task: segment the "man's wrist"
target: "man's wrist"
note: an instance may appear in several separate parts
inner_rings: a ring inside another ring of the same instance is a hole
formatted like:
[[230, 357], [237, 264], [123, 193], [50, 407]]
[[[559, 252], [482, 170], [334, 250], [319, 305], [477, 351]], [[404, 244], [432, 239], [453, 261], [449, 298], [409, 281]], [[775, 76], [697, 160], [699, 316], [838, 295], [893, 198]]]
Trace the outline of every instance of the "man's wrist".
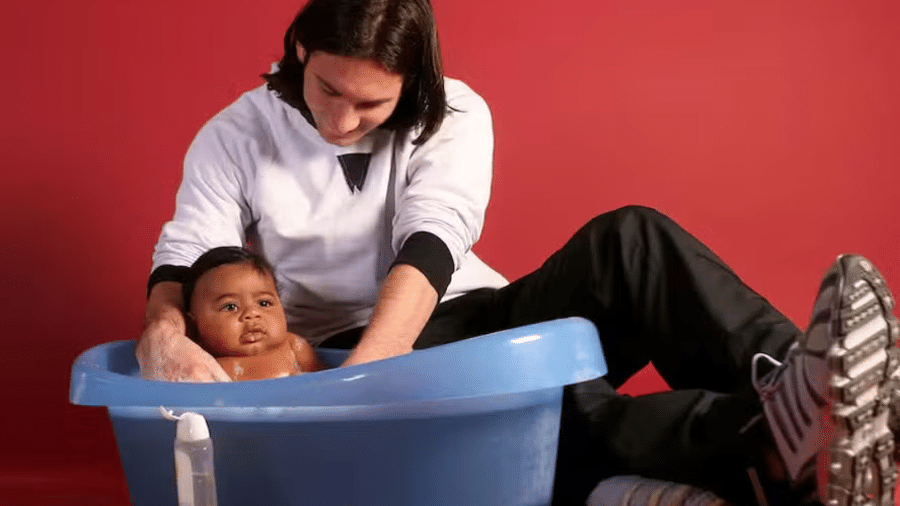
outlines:
[[183, 303], [181, 293], [181, 283], [165, 281], [157, 284], [152, 288], [148, 302], [144, 320], [145, 329], [161, 323], [172, 325], [174, 331], [184, 334], [186, 330], [185, 316], [182, 310]]
[[396, 337], [384, 337], [365, 333], [353, 353], [362, 356], [366, 356], [389, 357], [409, 353], [412, 349], [412, 342], [408, 339], [399, 339]]
[[149, 314], [145, 317], [144, 326], [144, 330], [162, 330], [167, 329], [171, 332], [182, 334], [186, 334], [186, 326], [183, 314], [179, 310], [171, 309], [169, 310], [158, 311], [151, 315]]

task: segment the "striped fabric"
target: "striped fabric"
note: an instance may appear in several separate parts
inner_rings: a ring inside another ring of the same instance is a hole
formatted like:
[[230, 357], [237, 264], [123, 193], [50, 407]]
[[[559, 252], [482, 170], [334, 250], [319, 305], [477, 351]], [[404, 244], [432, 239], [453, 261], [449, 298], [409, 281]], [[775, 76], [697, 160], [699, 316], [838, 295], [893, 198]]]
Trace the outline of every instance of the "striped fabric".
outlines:
[[688, 485], [634, 476], [616, 476], [603, 481], [594, 489], [587, 502], [587, 506], [730, 506], [727, 502], [711, 492]]

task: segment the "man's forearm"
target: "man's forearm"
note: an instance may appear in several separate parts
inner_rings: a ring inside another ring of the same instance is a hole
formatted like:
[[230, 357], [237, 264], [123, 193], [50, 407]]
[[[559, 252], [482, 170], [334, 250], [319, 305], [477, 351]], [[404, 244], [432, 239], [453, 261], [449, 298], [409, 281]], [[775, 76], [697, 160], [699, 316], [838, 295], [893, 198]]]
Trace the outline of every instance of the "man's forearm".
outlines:
[[409, 352], [433, 312], [438, 300], [437, 292], [424, 275], [412, 265], [400, 264], [391, 270], [383, 284], [369, 324], [363, 334], [359, 344], [348, 359], [345, 365], [368, 362]]
[[163, 322], [169, 323], [175, 327], [175, 330], [183, 334], [186, 332], [186, 325], [183, 310], [184, 305], [182, 299], [181, 284], [176, 282], [168, 281], [164, 281], [154, 285], [149, 295], [144, 320], [144, 327]]

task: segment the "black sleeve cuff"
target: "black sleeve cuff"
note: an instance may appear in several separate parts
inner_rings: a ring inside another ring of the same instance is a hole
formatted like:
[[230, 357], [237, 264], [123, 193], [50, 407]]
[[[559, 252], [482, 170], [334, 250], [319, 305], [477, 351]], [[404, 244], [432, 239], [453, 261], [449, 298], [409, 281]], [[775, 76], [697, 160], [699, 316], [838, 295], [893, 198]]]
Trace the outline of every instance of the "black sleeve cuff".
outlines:
[[147, 293], [148, 298], [154, 285], [160, 282], [171, 281], [183, 283], [190, 268], [185, 266], [162, 265], [153, 270], [148, 280]]
[[413, 266], [425, 275], [429, 282], [437, 292], [439, 301], [443, 296], [450, 282], [454, 269], [454, 264], [452, 256], [447, 246], [440, 238], [429, 232], [415, 232], [404, 243], [391, 267], [400, 264], [407, 264]]

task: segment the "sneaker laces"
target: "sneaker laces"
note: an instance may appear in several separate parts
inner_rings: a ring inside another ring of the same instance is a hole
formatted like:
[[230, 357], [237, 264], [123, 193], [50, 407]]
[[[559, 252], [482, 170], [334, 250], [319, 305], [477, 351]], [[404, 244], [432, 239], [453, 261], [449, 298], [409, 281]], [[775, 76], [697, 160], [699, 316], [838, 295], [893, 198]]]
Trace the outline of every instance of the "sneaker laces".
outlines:
[[[777, 373], [782, 367], [784, 362], [778, 360], [766, 353], [758, 352], [753, 355], [751, 361], [751, 381], [752, 385], [760, 397], [762, 402], [770, 395], [770, 388], [777, 377]], [[767, 496], [755, 466], [749, 466], [746, 470], [753, 490], [757, 506], [769, 506]], [[744, 425], [739, 431], [742, 435], [747, 432], [760, 421], [764, 419], [764, 413], [759, 413]], [[785, 362], [789, 359], [796, 346], [795, 342], [787, 352]], [[763, 375], [760, 372], [764, 366], [768, 369]]]
[[766, 380], [765, 383], [771, 383], [771, 371], [767, 372], [761, 379], [759, 376], [759, 363], [766, 360], [773, 369], [777, 369], [783, 365], [783, 362], [777, 360], [770, 355], [761, 352], [753, 355], [751, 362], [751, 381], [754, 388], [758, 391], [764, 387], [763, 380]]
[[[769, 393], [768, 388], [774, 381], [785, 362], [789, 361], [799, 348], [799, 343], [794, 342], [788, 350], [783, 361], [778, 360], [766, 353], [759, 352], [754, 354], [751, 360], [751, 382], [754, 388], [761, 397], [766, 397]], [[761, 366], [763, 362], [769, 367], [765, 374], [760, 374]]]

